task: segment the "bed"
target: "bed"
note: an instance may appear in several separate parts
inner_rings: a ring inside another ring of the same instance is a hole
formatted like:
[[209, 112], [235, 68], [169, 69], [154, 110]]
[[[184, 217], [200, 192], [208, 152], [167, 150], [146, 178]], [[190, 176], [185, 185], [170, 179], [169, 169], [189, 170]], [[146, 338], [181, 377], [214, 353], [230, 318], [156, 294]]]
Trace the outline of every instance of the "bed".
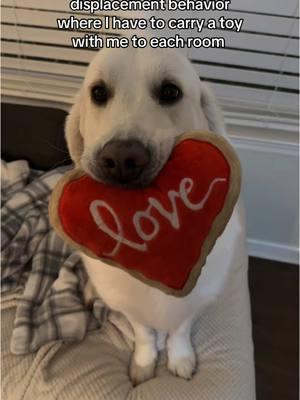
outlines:
[[[197, 319], [191, 336], [197, 352], [199, 369], [191, 381], [185, 381], [170, 374], [166, 367], [166, 355], [162, 345], [156, 377], [134, 388], [128, 376], [128, 367], [133, 348], [132, 329], [124, 317], [107, 309], [99, 298], [92, 310], [86, 308], [83, 301], [82, 288], [86, 278], [77, 255], [57, 241], [47, 221], [47, 199], [56, 179], [71, 165], [64, 140], [63, 129], [66, 112], [57, 109], [9, 104], [2, 104], [2, 147], [4, 191], [2, 202], [4, 240], [2, 267], [2, 399], [7, 400], [57, 399], [108, 400], [138, 399], [183, 400], [255, 400], [255, 388], [253, 351], [247, 271], [248, 267], [247, 250], [242, 246], [236, 257], [236, 261], [216, 301]], [[19, 199], [27, 200], [26, 206], [20, 211]], [[37, 231], [41, 238], [37, 241]]]

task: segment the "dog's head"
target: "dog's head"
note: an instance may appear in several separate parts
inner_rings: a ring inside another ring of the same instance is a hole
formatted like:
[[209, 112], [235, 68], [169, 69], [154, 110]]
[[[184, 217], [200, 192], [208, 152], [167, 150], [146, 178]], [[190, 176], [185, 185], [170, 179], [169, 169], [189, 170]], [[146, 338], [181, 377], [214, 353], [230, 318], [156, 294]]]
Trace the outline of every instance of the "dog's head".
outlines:
[[145, 186], [155, 177], [170, 155], [177, 136], [188, 130], [201, 129], [210, 130], [224, 135], [224, 127], [221, 114], [214, 98], [207, 85], [200, 81], [190, 62], [180, 53], [170, 49], [128, 49], [101, 50], [90, 64], [82, 87], [67, 119], [66, 126], [66, 137], [72, 159], [94, 178], [104, 182], [127, 187]]

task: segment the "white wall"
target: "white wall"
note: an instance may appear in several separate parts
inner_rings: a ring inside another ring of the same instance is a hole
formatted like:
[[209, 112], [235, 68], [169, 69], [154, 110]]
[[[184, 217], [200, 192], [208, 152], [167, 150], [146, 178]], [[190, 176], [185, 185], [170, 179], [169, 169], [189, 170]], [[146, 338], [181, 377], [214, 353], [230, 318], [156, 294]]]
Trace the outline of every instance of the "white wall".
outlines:
[[[249, 253], [255, 256], [289, 262], [298, 263], [299, 251], [299, 200], [298, 145], [296, 137], [284, 131], [278, 132], [276, 140], [271, 138], [267, 140], [263, 138], [265, 131], [257, 139], [258, 129], [252, 128], [253, 134], [249, 135], [250, 129], [234, 126], [229, 126], [228, 131], [233, 133], [233, 142], [238, 152], [243, 168], [243, 193], [245, 201], [247, 216], [247, 225]], [[247, 130], [247, 136], [242, 134]]]

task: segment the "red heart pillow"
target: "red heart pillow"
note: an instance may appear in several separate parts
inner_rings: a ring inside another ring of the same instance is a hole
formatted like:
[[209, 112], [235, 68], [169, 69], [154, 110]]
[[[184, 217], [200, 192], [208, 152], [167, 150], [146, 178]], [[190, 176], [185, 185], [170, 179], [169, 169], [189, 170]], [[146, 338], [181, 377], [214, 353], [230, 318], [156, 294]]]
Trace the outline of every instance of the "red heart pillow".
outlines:
[[184, 296], [192, 290], [198, 278], [207, 256], [213, 247], [217, 238], [223, 231], [231, 215], [240, 191], [240, 166], [237, 156], [229, 143], [223, 138], [211, 133], [196, 132], [183, 135], [177, 143], [168, 161], [149, 187], [141, 189], [122, 189], [98, 182], [80, 170], [74, 170], [66, 174], [57, 185], [52, 195], [50, 203], [50, 218], [58, 233], [67, 241], [92, 257], [99, 258], [112, 266], [120, 268], [146, 283], [175, 296]]

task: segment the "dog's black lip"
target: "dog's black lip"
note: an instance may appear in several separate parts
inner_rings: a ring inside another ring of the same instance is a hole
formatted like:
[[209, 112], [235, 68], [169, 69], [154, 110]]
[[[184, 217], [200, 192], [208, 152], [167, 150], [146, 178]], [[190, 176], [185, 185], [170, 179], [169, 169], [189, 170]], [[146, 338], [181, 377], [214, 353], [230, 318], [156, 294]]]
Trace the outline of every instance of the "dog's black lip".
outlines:
[[92, 171], [85, 171], [91, 178], [95, 180], [108, 186], [125, 189], [132, 190], [143, 189], [149, 186], [156, 177], [158, 175], [153, 175], [153, 178], [152, 176], [147, 174], [148, 175], [141, 176], [134, 180], [130, 182], [126, 182], [118, 181], [108, 180], [100, 176], [96, 172], [91, 170]]
[[150, 186], [152, 180], [149, 179], [148, 181], [135, 180], [131, 182], [125, 182], [123, 183], [119, 181], [113, 182], [112, 181], [108, 182], [104, 180], [102, 182], [107, 185], [113, 187], [115, 187], [127, 190], [133, 190], [144, 189]]

